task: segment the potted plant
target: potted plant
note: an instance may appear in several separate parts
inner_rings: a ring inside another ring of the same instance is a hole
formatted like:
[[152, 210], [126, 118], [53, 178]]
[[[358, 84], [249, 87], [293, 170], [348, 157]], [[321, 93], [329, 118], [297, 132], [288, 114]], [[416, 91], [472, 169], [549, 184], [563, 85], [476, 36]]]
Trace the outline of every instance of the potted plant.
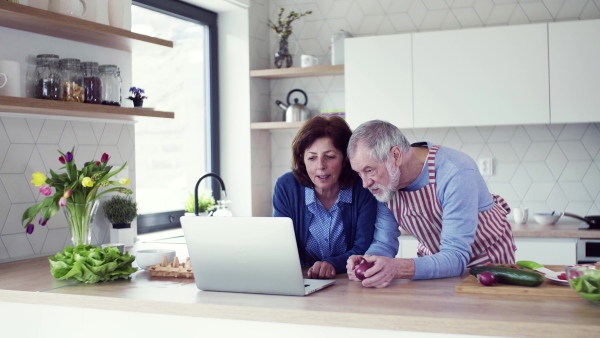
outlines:
[[[198, 209], [199, 213], [205, 213], [213, 208], [215, 204], [215, 200], [212, 194], [212, 190], [202, 190], [198, 193]], [[185, 209], [186, 213], [194, 214], [194, 195], [190, 193], [187, 200], [185, 204]]]
[[131, 223], [137, 216], [137, 203], [133, 200], [131, 196], [124, 196], [117, 195], [113, 196], [102, 204], [104, 212], [104, 214], [112, 224], [114, 229], [122, 229], [131, 227]]
[[143, 105], [143, 100], [148, 98], [147, 97], [147, 96], [142, 95], [145, 93], [144, 89], [137, 87], [130, 87], [129, 92], [133, 94], [127, 98], [131, 100], [132, 100], [134, 104], [134, 107], [142, 107]]

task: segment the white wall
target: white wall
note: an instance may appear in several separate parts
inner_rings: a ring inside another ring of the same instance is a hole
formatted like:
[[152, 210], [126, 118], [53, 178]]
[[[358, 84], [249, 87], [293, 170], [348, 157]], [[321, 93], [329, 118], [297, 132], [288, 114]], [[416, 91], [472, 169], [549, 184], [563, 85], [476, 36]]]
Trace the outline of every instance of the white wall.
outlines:
[[[311, 15], [302, 18], [293, 24], [293, 32], [290, 38], [298, 47], [294, 57], [294, 67], [298, 66], [299, 54], [311, 54], [318, 56], [324, 64], [330, 64], [330, 36], [341, 28], [357, 36], [367, 36], [506, 25], [516, 25], [557, 21], [595, 19], [600, 18], [600, 1], [534, 0], [523, 1], [459, 0], [346, 0], [342, 1], [294, 0], [251, 1], [250, 53], [252, 69], [273, 68], [276, 35], [267, 28], [267, 19], [276, 20], [279, 7], [298, 12], [313, 11]], [[475, 158], [494, 157], [496, 175], [486, 178], [490, 190], [505, 197], [511, 207], [528, 206], [530, 211], [563, 210], [582, 215], [600, 213], [600, 129], [598, 124], [572, 124], [568, 125], [543, 125], [472, 128], [437, 128], [404, 130], [410, 141], [427, 140], [462, 150]], [[323, 77], [274, 80], [252, 79], [251, 105], [253, 122], [278, 121], [281, 117], [281, 110], [275, 106], [274, 101], [284, 99], [292, 88], [301, 88], [307, 92], [309, 99], [308, 108], [315, 114], [324, 109], [345, 108], [344, 76], [325, 76]], [[270, 215], [272, 187], [277, 177], [290, 169], [291, 143], [296, 130], [273, 131], [253, 131], [254, 152], [261, 161], [253, 164], [253, 215]], [[259, 156], [270, 154], [268, 166]], [[270, 178], [265, 180], [268, 169]]]

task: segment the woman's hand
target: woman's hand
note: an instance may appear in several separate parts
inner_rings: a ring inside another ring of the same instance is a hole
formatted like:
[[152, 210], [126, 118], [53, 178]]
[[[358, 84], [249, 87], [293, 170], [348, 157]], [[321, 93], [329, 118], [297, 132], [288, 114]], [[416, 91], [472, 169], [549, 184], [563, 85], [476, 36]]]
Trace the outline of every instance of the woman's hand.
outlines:
[[317, 279], [330, 279], [335, 277], [335, 269], [329, 262], [323, 261], [318, 261], [313, 264], [313, 266], [308, 269], [307, 274], [308, 278]]

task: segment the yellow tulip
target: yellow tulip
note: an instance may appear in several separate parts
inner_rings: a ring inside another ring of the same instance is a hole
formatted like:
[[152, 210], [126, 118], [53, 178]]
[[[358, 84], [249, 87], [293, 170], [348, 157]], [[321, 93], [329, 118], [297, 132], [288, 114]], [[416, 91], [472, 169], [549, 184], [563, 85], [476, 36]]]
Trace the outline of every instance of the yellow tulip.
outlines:
[[130, 183], [130, 179], [128, 178], [121, 178], [120, 180], [119, 178], [119, 183], [122, 185], [128, 185]]
[[32, 183], [36, 186], [40, 186], [44, 184], [47, 178], [45, 175], [39, 172], [37, 172], [32, 174], [33, 179], [32, 179], [31, 183]]
[[82, 186], [87, 187], [93, 187], [94, 184], [91, 178], [89, 177], [84, 177], [82, 181]]

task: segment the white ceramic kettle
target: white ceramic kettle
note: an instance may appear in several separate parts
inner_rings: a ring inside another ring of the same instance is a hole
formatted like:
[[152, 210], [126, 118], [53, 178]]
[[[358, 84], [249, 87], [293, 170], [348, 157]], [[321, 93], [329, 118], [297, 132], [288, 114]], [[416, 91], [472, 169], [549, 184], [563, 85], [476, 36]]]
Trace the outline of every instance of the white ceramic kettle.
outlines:
[[85, 16], [87, 11], [87, 7], [84, 0], [50, 0], [48, 9], [53, 12], [71, 16], [81, 18]]

